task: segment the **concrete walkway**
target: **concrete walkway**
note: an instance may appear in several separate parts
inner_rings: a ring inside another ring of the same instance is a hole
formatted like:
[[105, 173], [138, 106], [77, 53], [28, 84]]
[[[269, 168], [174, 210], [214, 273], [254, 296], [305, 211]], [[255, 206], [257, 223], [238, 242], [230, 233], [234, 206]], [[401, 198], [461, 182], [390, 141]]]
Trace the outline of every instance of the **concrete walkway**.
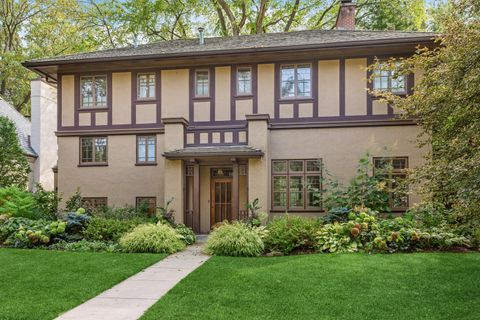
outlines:
[[56, 319], [60, 320], [130, 320], [139, 319], [146, 310], [156, 302], [172, 288], [182, 279], [204, 263], [210, 257], [201, 253], [202, 241], [196, 244], [188, 247], [184, 251], [171, 255], [120, 283], [108, 290], [90, 300], [67, 312]]

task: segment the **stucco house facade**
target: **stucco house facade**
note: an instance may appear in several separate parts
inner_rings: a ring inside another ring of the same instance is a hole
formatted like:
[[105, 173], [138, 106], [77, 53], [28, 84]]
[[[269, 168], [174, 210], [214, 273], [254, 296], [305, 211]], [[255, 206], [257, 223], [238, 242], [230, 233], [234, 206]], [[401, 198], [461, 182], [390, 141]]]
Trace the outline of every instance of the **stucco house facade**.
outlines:
[[[322, 214], [320, 187], [323, 168], [344, 183], [353, 177], [360, 157], [368, 151], [374, 164], [377, 156], [392, 162], [400, 180], [403, 170], [421, 165], [423, 152], [413, 143], [420, 130], [414, 121], [399, 119], [392, 107], [372, 97], [366, 89], [383, 89], [407, 96], [421, 76], [420, 72], [396, 79], [390, 72], [383, 72], [372, 82], [366, 81], [370, 74], [366, 69], [375, 60], [414, 54], [417, 46], [433, 46], [433, 33], [354, 30], [354, 6], [347, 2], [341, 7], [336, 30], [317, 30], [217, 38], [179, 40], [30, 61], [25, 66], [40, 74], [57, 88], [57, 119], [58, 163], [58, 189], [66, 199], [79, 188], [84, 196], [95, 205], [121, 206], [142, 204], [162, 205], [171, 198], [177, 221], [186, 223], [199, 233], [208, 232], [213, 224], [226, 219], [237, 219], [245, 215], [247, 203], [258, 197], [261, 208], [271, 216], [287, 212], [309, 216]], [[419, 200], [415, 194], [392, 197], [394, 209], [403, 210]]]

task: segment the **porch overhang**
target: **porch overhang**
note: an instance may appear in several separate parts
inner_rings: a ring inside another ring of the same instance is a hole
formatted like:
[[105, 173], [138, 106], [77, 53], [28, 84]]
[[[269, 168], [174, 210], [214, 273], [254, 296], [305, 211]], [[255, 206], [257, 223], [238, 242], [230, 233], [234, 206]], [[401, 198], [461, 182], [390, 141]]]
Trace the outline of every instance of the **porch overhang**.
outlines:
[[183, 160], [195, 158], [234, 158], [239, 159], [260, 158], [265, 154], [262, 150], [250, 147], [251, 146], [210, 146], [208, 147], [188, 147], [181, 149], [170, 151], [163, 153], [163, 155], [166, 159], [173, 160]]

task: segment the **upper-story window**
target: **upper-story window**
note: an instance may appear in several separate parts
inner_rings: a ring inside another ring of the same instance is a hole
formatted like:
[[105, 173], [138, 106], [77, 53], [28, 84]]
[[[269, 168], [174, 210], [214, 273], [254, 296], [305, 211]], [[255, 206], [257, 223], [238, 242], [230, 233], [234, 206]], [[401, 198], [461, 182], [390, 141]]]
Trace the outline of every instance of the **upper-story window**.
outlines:
[[376, 70], [374, 70], [374, 74], [373, 85], [374, 90], [383, 91], [389, 91], [395, 94], [406, 94], [406, 85], [405, 76], [398, 74], [393, 70], [389, 70], [384, 64], [380, 64], [380, 67]]
[[208, 97], [209, 95], [209, 71], [207, 70], [198, 70], [196, 71], [195, 72], [195, 97]]
[[107, 76], [86, 76], [80, 78], [81, 86], [81, 108], [103, 108], [107, 107]]
[[137, 98], [140, 99], [146, 99], [155, 98], [155, 74], [153, 73], [148, 73], [146, 74], [138, 74], [137, 77]]
[[306, 98], [311, 97], [311, 64], [299, 64], [297, 65], [285, 65], [281, 66], [281, 98]]
[[237, 69], [237, 95], [248, 95], [252, 94], [252, 69], [249, 67], [241, 67]]
[[80, 146], [80, 164], [107, 164], [107, 137], [82, 137], [80, 140], [81, 145]]

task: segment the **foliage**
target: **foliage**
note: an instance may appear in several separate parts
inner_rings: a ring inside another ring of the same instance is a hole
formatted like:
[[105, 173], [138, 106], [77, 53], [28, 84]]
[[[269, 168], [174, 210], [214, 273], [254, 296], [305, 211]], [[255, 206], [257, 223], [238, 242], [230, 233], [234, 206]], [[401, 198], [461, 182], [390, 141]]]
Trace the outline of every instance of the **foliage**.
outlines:
[[24, 191], [16, 187], [10, 187], [1, 189], [0, 190], [0, 215], [5, 215], [13, 217], [24, 217], [34, 219], [41, 217], [35, 209], [35, 199], [30, 192]]
[[320, 219], [308, 218], [286, 214], [280, 217], [276, 217], [266, 226], [267, 233], [264, 240], [266, 250], [272, 252], [280, 252], [284, 254], [289, 254], [293, 251], [309, 251], [314, 249], [315, 245], [315, 235], [318, 229], [321, 225]]
[[208, 254], [222, 256], [237, 256], [250, 257], [262, 255], [264, 249], [264, 245], [262, 240], [256, 229], [248, 226], [246, 224], [239, 222], [231, 222], [233, 223], [224, 222], [215, 229], [213, 230], [208, 239], [204, 250]]
[[348, 214], [350, 213], [350, 209], [346, 207], [335, 207], [328, 210], [327, 214], [323, 217], [321, 218], [327, 223], [340, 222], [344, 222], [348, 220]]
[[247, 211], [248, 215], [244, 220], [245, 223], [250, 226], [254, 227], [258, 227], [267, 219], [268, 215], [264, 212], [260, 212], [261, 206], [259, 206], [259, 199], [257, 198], [252, 201], [252, 202], [247, 204]]
[[121, 246], [125, 251], [130, 252], [172, 253], [176, 252], [185, 248], [185, 245], [180, 236], [173, 228], [165, 224], [160, 223], [156, 224], [147, 224], [139, 225], [130, 232], [124, 235], [119, 242]]
[[177, 224], [175, 227], [175, 231], [181, 236], [181, 240], [187, 245], [190, 245], [195, 243], [196, 242], [196, 238], [194, 233], [192, 229], [188, 227], [183, 224]]
[[83, 198], [79, 189], [77, 189], [75, 193], [67, 200], [65, 206], [66, 210], [71, 212], [76, 211], [81, 208], [84, 208], [85, 206], [85, 202], [84, 204]]
[[169, 209], [169, 205], [174, 201], [174, 198], [170, 198], [166, 203], [164, 207], [159, 206], [157, 209], [156, 218], [157, 216], [158, 221], [167, 223], [171, 226], [175, 226], [175, 212], [173, 209]]
[[2, 244], [9, 246], [22, 248], [26, 247], [30, 248], [36, 246], [50, 244], [54, 238], [63, 235], [66, 229], [66, 224], [60, 221], [32, 220], [25, 218], [10, 218], [0, 226], [0, 240], [4, 239]]
[[358, 205], [371, 208], [377, 211], [386, 212], [390, 211], [388, 200], [388, 191], [384, 179], [377, 174], [370, 174], [373, 170], [369, 154], [365, 154], [359, 161], [356, 174], [347, 186], [344, 186], [336, 180], [330, 178], [325, 180], [326, 190], [324, 200], [324, 207], [329, 211], [333, 208], [340, 207], [344, 207], [352, 209]]
[[35, 209], [38, 213], [37, 215], [42, 217], [46, 219], [50, 219], [52, 220], [56, 219], [58, 209], [58, 205], [61, 200], [61, 198], [56, 191], [47, 191], [39, 184], [37, 184], [35, 192], [33, 194], [35, 201]]
[[138, 210], [133, 206], [126, 206], [121, 208], [109, 207], [107, 206], [95, 211], [93, 214], [94, 216], [109, 219], [123, 220], [136, 219], [142, 219], [147, 220], [147, 213], [140, 208]]
[[[0, 188], [4, 188], [14, 186], [21, 188], [25, 188], [29, 179], [30, 167], [23, 150], [19, 143], [15, 125], [12, 121], [5, 117], [0, 116]], [[1, 55], [0, 57], [0, 67], [1, 65]], [[1, 28], [1, 22], [0, 24], [0, 30]]]
[[412, 172], [412, 181], [416, 181], [417, 190], [427, 202], [441, 203], [446, 209], [452, 209], [452, 214], [458, 224], [469, 226], [473, 229], [478, 228], [480, 216], [480, 143], [480, 53], [478, 49], [480, 44], [480, 2], [475, 0], [454, 0], [440, 16], [442, 33], [438, 41], [439, 47], [430, 49], [421, 48], [417, 54], [407, 59], [393, 60], [382, 66], [376, 64], [371, 68], [388, 68], [394, 70], [401, 76], [417, 71], [422, 77], [415, 81], [415, 91], [404, 99], [386, 92], [372, 92], [379, 97], [387, 101], [400, 110], [405, 118], [418, 119], [422, 133], [419, 137], [419, 146], [432, 146], [426, 157], [426, 163]]
[[99, 241], [89, 241], [83, 238], [82, 240], [74, 242], [61, 241], [48, 246], [48, 250], [57, 250], [77, 252], [120, 252], [121, 250], [118, 244], [109, 242]]
[[136, 226], [145, 222], [145, 220], [136, 218], [136, 219], [123, 220], [109, 219], [98, 217], [94, 217], [89, 220], [87, 226], [83, 230], [83, 235], [87, 240], [108, 241], [116, 241], [122, 236], [126, 233], [130, 231]]
[[74, 235], [80, 236], [85, 226], [87, 225], [91, 218], [92, 217], [87, 214], [86, 214], [84, 209], [80, 207], [77, 211], [73, 212], [68, 212], [60, 218], [67, 223], [66, 224], [67, 232]]

